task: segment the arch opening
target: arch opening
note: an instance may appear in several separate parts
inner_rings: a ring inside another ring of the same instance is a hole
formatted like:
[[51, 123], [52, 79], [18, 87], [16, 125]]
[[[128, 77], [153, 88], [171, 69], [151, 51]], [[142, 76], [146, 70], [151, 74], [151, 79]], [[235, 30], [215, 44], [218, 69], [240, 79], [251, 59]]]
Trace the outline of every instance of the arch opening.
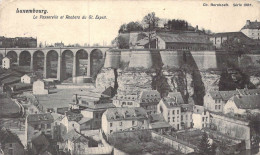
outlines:
[[43, 76], [44, 66], [44, 53], [41, 51], [37, 51], [33, 53], [33, 68], [32, 68], [35, 73], [41, 77]]
[[44, 75], [45, 73], [45, 78], [57, 78], [57, 74], [58, 60], [58, 55], [57, 51], [53, 50], [52, 50], [48, 52], [46, 56], [46, 66], [45, 71]]
[[18, 59], [18, 54], [14, 51], [8, 51], [6, 56], [11, 59], [11, 65], [13, 63], [17, 63]]
[[72, 79], [73, 65], [73, 52], [69, 50], [66, 50], [62, 53], [61, 60], [62, 58], [61, 63], [61, 80], [64, 82], [68, 83], [72, 83]]
[[30, 66], [31, 60], [31, 56], [30, 52], [26, 51], [22, 51], [19, 56], [19, 66]]
[[90, 58], [90, 76], [95, 78], [99, 71], [100, 71], [104, 64], [104, 57], [102, 51], [98, 49], [95, 49], [91, 51]]
[[77, 51], [76, 54], [76, 76], [83, 76], [87, 75], [88, 61], [88, 55], [87, 51], [80, 49], [82, 50]]

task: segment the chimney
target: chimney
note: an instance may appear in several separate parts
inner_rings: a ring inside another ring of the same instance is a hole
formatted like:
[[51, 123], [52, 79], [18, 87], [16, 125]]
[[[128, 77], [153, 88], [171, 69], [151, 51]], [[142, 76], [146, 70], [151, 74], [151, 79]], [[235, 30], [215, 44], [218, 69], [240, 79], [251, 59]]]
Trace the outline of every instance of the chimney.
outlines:
[[196, 29], [194, 30], [198, 31], [198, 25], [196, 25]]
[[78, 95], [76, 93], [75, 96], [75, 100], [77, 105], [79, 103], [78, 99]]
[[246, 23], [247, 27], [250, 23], [250, 20], [247, 20]]

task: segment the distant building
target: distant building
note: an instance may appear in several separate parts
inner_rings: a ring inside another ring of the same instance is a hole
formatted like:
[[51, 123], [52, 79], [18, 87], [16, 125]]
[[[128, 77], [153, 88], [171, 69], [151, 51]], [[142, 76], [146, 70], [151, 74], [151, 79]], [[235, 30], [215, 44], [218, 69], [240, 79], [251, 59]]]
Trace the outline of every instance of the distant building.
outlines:
[[32, 84], [36, 79], [37, 78], [36, 75], [31, 73], [32, 74], [25, 74], [25, 75], [21, 77], [21, 83], [23, 83]]
[[157, 33], [156, 45], [157, 49], [162, 49], [181, 50], [189, 50], [193, 51], [206, 50], [212, 50], [213, 48], [213, 46], [209, 39], [209, 38], [207, 35], [198, 33], [172, 33], [166, 32], [168, 33]]
[[229, 113], [234, 114], [244, 115], [248, 112], [246, 111], [257, 110], [260, 115], [260, 93], [256, 93], [254, 94], [249, 94], [251, 95], [245, 94], [246, 95], [240, 94], [236, 95], [230, 98], [227, 102], [224, 107], [224, 112], [225, 114]]
[[146, 110], [148, 114], [157, 113], [157, 106], [161, 98], [160, 97], [160, 93], [156, 90], [143, 90], [139, 92], [141, 93], [133, 93], [129, 92], [124, 94], [120, 94], [116, 95], [113, 99], [113, 104], [117, 107], [142, 107]]
[[165, 120], [162, 114], [151, 114], [149, 117], [149, 129], [155, 130], [157, 132], [161, 133], [161, 134], [165, 132], [170, 131], [171, 127], [171, 125], [167, 122]]
[[260, 94], [260, 89], [250, 89], [244, 88], [246, 89], [238, 89], [231, 91], [211, 91], [207, 93], [204, 97], [204, 105], [205, 109], [210, 110], [208, 111], [219, 112], [224, 112], [224, 107], [228, 100], [232, 97], [238, 95], [245, 95]]
[[11, 68], [11, 59], [7, 57], [6, 57], [2, 59], [2, 68], [7, 69]]
[[33, 83], [33, 94], [37, 95], [41, 95], [48, 94], [49, 93], [48, 89], [45, 88], [45, 82], [42, 80], [39, 79]]
[[192, 117], [193, 121], [193, 128], [201, 129], [205, 127], [209, 127], [210, 119], [210, 114], [209, 112], [205, 110], [203, 106], [195, 105], [194, 104]]
[[61, 43], [56, 43], [55, 42], [54, 47], [64, 47], [64, 43], [60, 42]]
[[33, 136], [38, 133], [43, 133], [47, 136], [51, 138], [53, 135], [52, 136], [52, 131], [54, 119], [51, 113], [45, 113], [41, 114], [31, 114], [26, 117], [25, 128], [25, 133], [26, 143], [27, 141], [28, 145], [31, 145], [31, 141]]
[[247, 20], [246, 23], [246, 25], [241, 29], [241, 33], [242, 32], [247, 36], [252, 39], [259, 40], [260, 38], [260, 21], [259, 23], [256, 19], [255, 23], [254, 21]]
[[63, 118], [60, 123], [61, 127], [61, 135], [65, 135], [72, 130], [76, 130], [76, 131], [80, 132], [84, 130], [91, 130], [92, 118], [85, 117], [80, 113], [79, 113], [68, 111]]
[[3, 127], [0, 131], [0, 155], [1, 153], [1, 149], [4, 155], [24, 155], [25, 153], [24, 147], [20, 140], [18, 136], [13, 133], [8, 129], [4, 128]]
[[102, 131], [107, 135], [111, 134], [114, 132], [126, 131], [133, 130], [148, 129], [148, 116], [145, 110], [141, 107], [127, 108], [129, 107], [123, 107], [121, 108], [112, 108], [108, 109], [103, 113], [102, 118]]
[[33, 48], [37, 47], [37, 38], [27, 37], [21, 37], [11, 38], [7, 38], [2, 36], [1, 38], [0, 36], [0, 48]]
[[184, 104], [184, 102], [180, 93], [178, 92], [174, 93], [169, 93], [168, 97], [162, 98], [157, 107], [158, 113], [162, 113], [163, 116], [166, 121], [167, 122], [176, 130], [190, 128], [193, 126], [192, 117], [192, 105], [186, 104]]
[[232, 40], [237, 40], [239, 42], [243, 43], [245, 45], [254, 46], [256, 44], [255, 41], [250, 38], [241, 32], [226, 32], [222, 33], [217, 33], [210, 36], [210, 40], [216, 48], [217, 49], [221, 49], [223, 45], [224, 42], [231, 39]]
[[63, 149], [64, 150], [70, 154], [85, 154], [86, 150], [91, 147], [98, 147], [98, 142], [97, 142], [91, 138], [84, 135], [74, 130], [72, 130], [66, 134], [63, 138], [63, 140], [65, 145]]

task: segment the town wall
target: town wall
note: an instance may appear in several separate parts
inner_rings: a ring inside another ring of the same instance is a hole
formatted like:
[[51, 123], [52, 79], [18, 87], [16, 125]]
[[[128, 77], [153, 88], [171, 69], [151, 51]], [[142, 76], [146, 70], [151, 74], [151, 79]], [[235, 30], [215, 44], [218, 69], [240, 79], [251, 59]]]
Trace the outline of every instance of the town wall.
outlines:
[[[118, 49], [116, 50], [112, 50], [108, 52], [106, 57], [105, 68], [120, 68], [123, 63], [129, 67], [135, 67], [152, 68], [160, 66], [167, 67], [173, 67], [177, 68], [181, 67], [186, 64], [193, 69], [198, 70], [217, 69], [221, 69], [234, 66], [237, 67], [238, 65], [238, 56], [235, 54], [231, 54], [228, 52], [223, 51], [207, 50], [199, 51], [177, 50], [159, 50], [151, 49], [153, 50], [143, 49]], [[257, 62], [257, 59], [254, 61]]]
[[240, 140], [244, 140], [246, 145], [246, 149], [250, 149], [251, 148], [250, 133], [250, 127], [248, 126], [249, 124], [248, 122], [242, 121], [221, 115], [211, 113], [212, 119], [211, 118], [212, 122], [211, 122], [216, 128], [216, 130], [231, 137], [236, 138]]

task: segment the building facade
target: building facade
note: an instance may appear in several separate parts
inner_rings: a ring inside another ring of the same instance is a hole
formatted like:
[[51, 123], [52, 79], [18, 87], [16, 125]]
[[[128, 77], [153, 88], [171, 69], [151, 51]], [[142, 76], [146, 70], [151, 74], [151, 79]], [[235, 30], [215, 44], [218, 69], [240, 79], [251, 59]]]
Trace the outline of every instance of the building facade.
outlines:
[[259, 40], [260, 38], [260, 22], [256, 21], [258, 20], [254, 21], [247, 20], [245, 25], [241, 30], [242, 34], [243, 33], [250, 38], [255, 40]]
[[117, 132], [133, 130], [138, 130], [147, 129], [149, 128], [148, 116], [145, 110], [141, 107], [136, 107], [132, 108], [126, 107], [122, 107], [120, 108], [115, 108], [107, 109], [102, 116], [102, 131], [107, 135], [114, 133], [112, 132]]
[[2, 68], [7, 69], [11, 68], [11, 59], [7, 57], [6, 57], [2, 59]]

